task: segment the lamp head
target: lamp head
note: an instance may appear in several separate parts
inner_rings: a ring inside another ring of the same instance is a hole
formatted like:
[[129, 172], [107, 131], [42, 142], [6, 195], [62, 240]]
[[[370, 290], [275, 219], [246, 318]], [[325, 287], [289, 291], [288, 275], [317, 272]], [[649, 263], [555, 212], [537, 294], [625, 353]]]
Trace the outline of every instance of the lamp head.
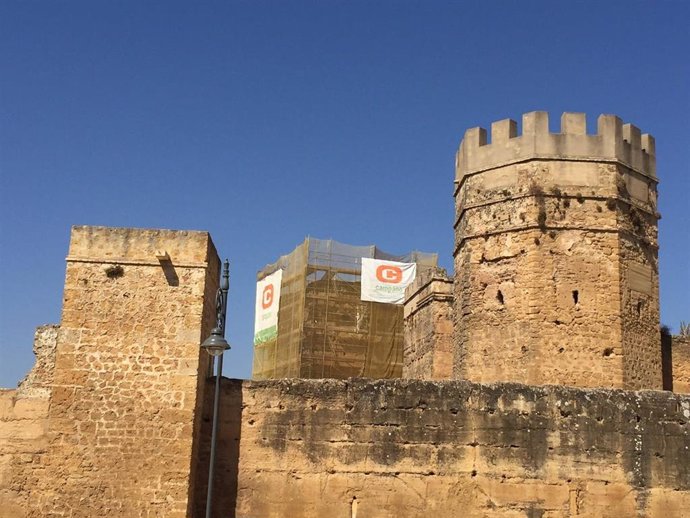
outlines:
[[210, 355], [216, 357], [221, 355], [226, 350], [230, 349], [230, 346], [223, 336], [220, 328], [216, 327], [212, 331], [210, 335], [200, 346]]

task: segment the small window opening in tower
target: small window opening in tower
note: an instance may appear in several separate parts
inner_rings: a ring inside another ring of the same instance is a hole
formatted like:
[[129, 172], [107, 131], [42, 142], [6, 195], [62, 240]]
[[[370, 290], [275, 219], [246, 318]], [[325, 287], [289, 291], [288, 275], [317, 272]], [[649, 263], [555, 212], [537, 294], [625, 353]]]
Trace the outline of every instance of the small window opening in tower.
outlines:
[[499, 303], [503, 305], [504, 303], [504, 297], [500, 289], [499, 291], [498, 289], [496, 297]]
[[577, 290], [573, 290], [572, 293], [573, 300], [576, 305], [579, 303], [579, 291]]

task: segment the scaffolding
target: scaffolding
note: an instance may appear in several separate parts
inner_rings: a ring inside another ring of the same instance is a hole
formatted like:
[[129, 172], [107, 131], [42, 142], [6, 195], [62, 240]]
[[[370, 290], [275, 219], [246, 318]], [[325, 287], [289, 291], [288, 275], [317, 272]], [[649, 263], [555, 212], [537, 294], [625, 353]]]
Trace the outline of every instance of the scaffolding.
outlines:
[[277, 262], [267, 266], [258, 273], [257, 280], [261, 280], [279, 269], [283, 269], [278, 317], [278, 331], [276, 339], [254, 345], [253, 379], [262, 379], [292, 377], [313, 378], [345, 378], [350, 377], [393, 378], [402, 376], [403, 314], [402, 305], [360, 301], [361, 258], [368, 258], [417, 263], [418, 275], [422, 269], [437, 267], [437, 254], [414, 252], [401, 256], [388, 254], [373, 246], [350, 246], [333, 241], [308, 238], [291, 253], [280, 258]]

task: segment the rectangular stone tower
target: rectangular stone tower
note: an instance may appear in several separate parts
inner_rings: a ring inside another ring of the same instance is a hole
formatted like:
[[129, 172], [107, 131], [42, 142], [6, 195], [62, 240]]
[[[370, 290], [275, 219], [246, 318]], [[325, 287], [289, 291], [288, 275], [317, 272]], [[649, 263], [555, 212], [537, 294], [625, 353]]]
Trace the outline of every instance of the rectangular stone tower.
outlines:
[[504, 120], [492, 123], [490, 144], [483, 127], [467, 130], [456, 157], [455, 287], [456, 323], [454, 376], [481, 382], [512, 381], [530, 384], [560, 384], [589, 387], [661, 388], [657, 243], [656, 179], [654, 139], [612, 115], [599, 116], [597, 134], [587, 134], [584, 114], [566, 113], [561, 117], [561, 133], [550, 133], [547, 113], [535, 112], [523, 115], [521, 136], [514, 120]]
[[404, 306], [404, 332], [402, 377], [409, 379], [421, 379], [432, 380], [453, 379], [453, 282], [442, 268], [434, 268], [421, 272], [412, 284], [407, 288]]
[[194, 430], [198, 427], [208, 356], [200, 353], [200, 344], [214, 322], [214, 297], [218, 282], [219, 261], [209, 234], [201, 232], [95, 227], [73, 227], [67, 265], [62, 318], [57, 347], [55, 373], [48, 422], [50, 442], [45, 454], [36, 461], [31, 516], [64, 516], [83, 517], [106, 516], [161, 516], [182, 518], [189, 515], [193, 487]]

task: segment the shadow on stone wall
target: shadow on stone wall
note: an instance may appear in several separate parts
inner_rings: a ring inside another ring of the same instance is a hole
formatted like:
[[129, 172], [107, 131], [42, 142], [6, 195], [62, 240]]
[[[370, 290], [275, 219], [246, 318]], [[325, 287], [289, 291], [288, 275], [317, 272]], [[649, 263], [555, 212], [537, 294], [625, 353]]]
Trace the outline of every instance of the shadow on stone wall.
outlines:
[[[238, 484], [238, 469], [242, 411], [243, 407], [241, 380], [222, 378], [221, 395], [213, 494], [213, 518], [234, 518]], [[213, 400], [215, 385], [215, 378], [208, 378], [199, 440], [200, 444], [197, 465], [198, 480], [195, 486], [195, 517], [205, 516], [212, 421]]]

